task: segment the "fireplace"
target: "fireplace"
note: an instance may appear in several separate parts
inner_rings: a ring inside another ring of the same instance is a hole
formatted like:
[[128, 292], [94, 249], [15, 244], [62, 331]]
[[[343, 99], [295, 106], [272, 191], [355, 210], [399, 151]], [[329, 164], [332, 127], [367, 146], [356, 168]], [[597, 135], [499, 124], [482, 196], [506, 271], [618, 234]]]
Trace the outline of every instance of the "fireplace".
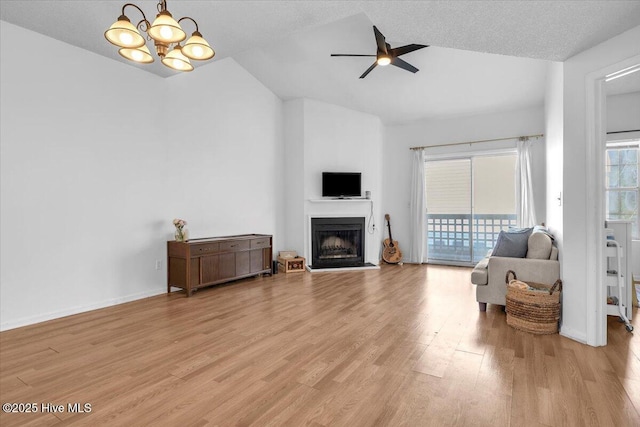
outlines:
[[330, 218], [311, 218], [311, 234], [312, 258], [311, 267], [316, 268], [357, 267], [365, 265], [364, 253], [365, 217], [332, 217]]

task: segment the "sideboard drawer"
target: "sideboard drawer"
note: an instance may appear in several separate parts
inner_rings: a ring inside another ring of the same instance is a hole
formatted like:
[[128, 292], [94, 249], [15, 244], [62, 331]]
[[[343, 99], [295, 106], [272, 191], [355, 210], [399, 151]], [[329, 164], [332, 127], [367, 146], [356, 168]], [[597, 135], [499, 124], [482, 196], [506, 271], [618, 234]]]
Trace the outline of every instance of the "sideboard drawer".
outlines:
[[262, 238], [258, 239], [255, 239], [251, 240], [251, 249], [253, 249], [266, 248], [271, 246], [269, 238]]
[[217, 243], [211, 243], [195, 244], [191, 246], [191, 256], [198, 256], [210, 254], [219, 252], [220, 248], [219, 247], [220, 244], [216, 242]]
[[250, 240], [231, 240], [229, 241], [220, 242], [220, 251], [225, 252], [230, 252], [250, 249]]

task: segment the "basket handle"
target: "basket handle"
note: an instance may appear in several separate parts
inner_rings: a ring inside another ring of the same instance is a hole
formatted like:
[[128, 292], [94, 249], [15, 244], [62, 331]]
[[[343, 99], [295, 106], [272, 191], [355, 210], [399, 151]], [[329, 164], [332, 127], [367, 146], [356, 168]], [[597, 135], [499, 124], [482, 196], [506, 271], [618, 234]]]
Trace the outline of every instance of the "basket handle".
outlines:
[[561, 279], [557, 279], [556, 281], [549, 291], [549, 294], [552, 295], [556, 289], [560, 292], [562, 291], [562, 281]]
[[513, 275], [513, 279], [511, 280], [517, 280], [516, 273], [512, 270], [508, 270], [506, 274], [505, 281], [506, 284], [509, 284], [510, 281], [509, 276], [511, 274]]

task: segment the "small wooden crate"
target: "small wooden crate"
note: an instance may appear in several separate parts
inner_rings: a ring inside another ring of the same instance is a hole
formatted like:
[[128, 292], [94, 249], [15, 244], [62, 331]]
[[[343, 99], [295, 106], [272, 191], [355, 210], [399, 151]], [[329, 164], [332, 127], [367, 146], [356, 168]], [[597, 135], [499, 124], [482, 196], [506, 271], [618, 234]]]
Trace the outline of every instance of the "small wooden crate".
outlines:
[[305, 261], [305, 257], [278, 257], [277, 259], [278, 263], [278, 267], [279, 271], [286, 273], [299, 272], [304, 272], [306, 268]]

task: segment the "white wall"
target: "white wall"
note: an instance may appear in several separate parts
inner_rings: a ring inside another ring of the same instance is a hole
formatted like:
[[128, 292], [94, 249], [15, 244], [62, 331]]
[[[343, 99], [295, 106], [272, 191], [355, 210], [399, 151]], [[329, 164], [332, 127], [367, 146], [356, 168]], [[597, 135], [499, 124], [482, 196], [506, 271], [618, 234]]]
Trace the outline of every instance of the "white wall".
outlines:
[[[277, 156], [282, 154], [281, 121], [281, 102], [231, 59], [215, 62], [186, 75], [164, 79], [2, 21], [0, 73], [1, 113], [1, 188], [0, 329], [6, 329], [164, 292], [166, 288], [166, 240], [172, 239], [174, 216], [186, 218], [192, 237], [252, 232], [275, 233], [278, 228], [276, 217], [281, 192], [276, 189], [279, 180]], [[23, 45], [38, 46], [38, 57], [23, 52]], [[169, 98], [180, 104], [176, 109], [167, 108]], [[155, 270], [155, 260], [162, 260], [162, 269]]]
[[[408, 244], [410, 232], [409, 221], [409, 213], [411, 161], [410, 147], [433, 145], [527, 135], [544, 133], [544, 119], [542, 107], [515, 111], [489, 114], [435, 121], [425, 121], [386, 127], [385, 131], [383, 156], [385, 165], [390, 165], [385, 170], [383, 190], [385, 197], [382, 209], [394, 218], [394, 237], [398, 240], [401, 248], [403, 243]], [[546, 185], [545, 170], [545, 146], [544, 139], [534, 141], [532, 157], [533, 180], [535, 184], [534, 195], [538, 222], [545, 221], [545, 189]], [[458, 153], [488, 149], [515, 147], [515, 141], [456, 146], [447, 148], [435, 148], [427, 151], [427, 154]]]
[[304, 254], [304, 235], [305, 231], [304, 216], [305, 202], [304, 167], [305, 163], [304, 140], [304, 99], [298, 99], [285, 102], [283, 111], [284, 117], [284, 144], [285, 148], [284, 159], [284, 184], [283, 188], [285, 212], [285, 242], [282, 250], [295, 250], [300, 254]]
[[[366, 261], [376, 264], [379, 262], [379, 251], [381, 240], [382, 212], [380, 208], [382, 197], [382, 125], [378, 117], [315, 100], [305, 99], [290, 101], [285, 104], [286, 142], [287, 152], [287, 191], [287, 240], [291, 245], [288, 249], [304, 254], [310, 260], [309, 218], [313, 216], [362, 216], [368, 219], [370, 212], [370, 203], [365, 201], [343, 201], [321, 202], [311, 201], [321, 198], [321, 175], [323, 171], [346, 172], [362, 172], [362, 191], [368, 190], [372, 192], [376, 230], [365, 235]], [[300, 199], [303, 204], [302, 216], [299, 203]]]
[[[546, 211], [547, 225], [555, 237], [555, 242], [559, 250], [559, 258], [561, 262], [564, 253], [563, 246], [563, 210], [562, 201], [564, 189], [563, 184], [563, 131], [564, 127], [563, 116], [563, 70], [564, 64], [559, 62], [552, 62], [548, 63], [545, 97], [546, 173]], [[561, 263], [561, 278], [562, 276], [562, 261]]]
[[184, 217], [190, 220], [190, 238], [233, 234], [254, 233], [274, 234], [274, 245], [279, 246], [276, 230], [276, 209], [282, 204], [276, 195], [281, 195], [279, 177], [282, 166], [282, 101], [233, 60], [229, 58], [200, 68], [195, 72], [173, 76], [165, 81], [165, 96], [171, 100], [166, 113], [167, 133], [164, 138], [169, 157], [170, 178], [164, 191], [168, 197], [165, 202], [175, 216]]
[[626, 32], [565, 61], [563, 80], [564, 123], [563, 148], [563, 176], [564, 198], [562, 233], [564, 246], [562, 263], [564, 287], [563, 322], [561, 333], [576, 340], [587, 341], [587, 295], [585, 286], [588, 274], [594, 274], [595, 252], [587, 248], [587, 233], [597, 233], [599, 226], [595, 224], [587, 224], [586, 213], [590, 207], [588, 200], [594, 200], [598, 188], [587, 188], [587, 174], [593, 174], [595, 165], [587, 164], [586, 153], [587, 149], [586, 118], [586, 80], [588, 74], [615, 64], [640, 53], [640, 25]]

